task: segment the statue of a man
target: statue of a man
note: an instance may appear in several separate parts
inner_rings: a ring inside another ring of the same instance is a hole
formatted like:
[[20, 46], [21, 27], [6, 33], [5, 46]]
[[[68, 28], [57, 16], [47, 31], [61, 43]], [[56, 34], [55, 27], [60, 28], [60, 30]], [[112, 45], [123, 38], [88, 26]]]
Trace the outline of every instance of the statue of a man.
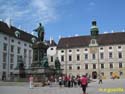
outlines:
[[33, 31], [39, 32], [38, 33], [38, 39], [41, 41], [45, 40], [44, 39], [44, 28], [41, 23], [39, 23], [39, 27]]

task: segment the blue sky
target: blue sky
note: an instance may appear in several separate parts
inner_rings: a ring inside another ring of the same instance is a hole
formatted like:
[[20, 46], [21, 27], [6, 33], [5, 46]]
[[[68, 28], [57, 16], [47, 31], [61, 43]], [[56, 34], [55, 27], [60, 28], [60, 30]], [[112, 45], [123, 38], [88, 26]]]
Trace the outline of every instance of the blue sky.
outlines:
[[[100, 33], [108, 32], [112, 32], [112, 30], [115, 32], [119, 32], [124, 30], [125, 28], [125, 0], [0, 0], [0, 19], [6, 20], [5, 19], [9, 18], [12, 20], [12, 24], [17, 27], [22, 27], [20, 28], [30, 33], [33, 33], [33, 29], [37, 28], [39, 21], [40, 23], [41, 21], [44, 26], [45, 30], [45, 39], [48, 40], [51, 36], [57, 43], [59, 39], [59, 36], [66, 37], [78, 35], [89, 35], [90, 33], [91, 22], [92, 20], [96, 20], [100, 31]], [[35, 31], [34, 34], [36, 34]]]

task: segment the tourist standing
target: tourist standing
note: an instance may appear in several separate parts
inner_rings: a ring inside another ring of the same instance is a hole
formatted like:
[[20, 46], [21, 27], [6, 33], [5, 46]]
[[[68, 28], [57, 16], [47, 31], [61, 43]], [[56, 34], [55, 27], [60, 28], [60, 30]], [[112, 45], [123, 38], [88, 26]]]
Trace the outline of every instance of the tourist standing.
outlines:
[[33, 77], [32, 74], [29, 78], [29, 86], [31, 90], [33, 87]]

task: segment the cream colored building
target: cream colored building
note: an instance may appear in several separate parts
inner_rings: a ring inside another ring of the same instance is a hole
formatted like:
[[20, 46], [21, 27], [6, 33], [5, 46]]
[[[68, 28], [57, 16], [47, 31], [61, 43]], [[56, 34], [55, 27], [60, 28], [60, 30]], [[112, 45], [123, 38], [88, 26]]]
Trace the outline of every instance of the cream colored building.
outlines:
[[125, 32], [117, 32], [115, 33], [99, 34], [97, 38], [94, 40], [93, 41], [90, 35], [86, 36], [81, 36], [62, 38], [60, 39], [58, 44], [57, 49], [58, 56], [65, 74], [70, 75], [68, 74], [75, 75], [83, 75], [81, 74], [85, 73], [89, 74], [92, 78], [97, 78], [98, 74], [102, 74], [103, 76], [107, 78], [111, 78], [112, 73], [114, 73], [114, 72], [122, 78], [125, 78]]

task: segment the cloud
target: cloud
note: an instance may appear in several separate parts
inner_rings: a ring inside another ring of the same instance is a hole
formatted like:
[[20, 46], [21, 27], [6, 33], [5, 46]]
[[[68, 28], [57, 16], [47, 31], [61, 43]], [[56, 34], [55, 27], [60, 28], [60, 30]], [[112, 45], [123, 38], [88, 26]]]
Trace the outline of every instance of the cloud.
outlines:
[[91, 1], [91, 2], [88, 3], [88, 7], [86, 8], [88, 12], [89, 11], [93, 11], [91, 10], [95, 9], [95, 7], [96, 3]]
[[91, 2], [90, 1], [89, 6], [95, 6], [95, 2]]
[[33, 21], [33, 20], [37, 22], [37, 21], [41, 21], [45, 23], [46, 23], [56, 20], [58, 16], [56, 12], [56, 6], [53, 1], [54, 0], [12, 0], [11, 2], [8, 0], [1, 0], [0, 3], [1, 8], [0, 9], [0, 14], [1, 12], [0, 18], [4, 18], [3, 19], [10, 17], [9, 18], [16, 20], [22, 20]]

